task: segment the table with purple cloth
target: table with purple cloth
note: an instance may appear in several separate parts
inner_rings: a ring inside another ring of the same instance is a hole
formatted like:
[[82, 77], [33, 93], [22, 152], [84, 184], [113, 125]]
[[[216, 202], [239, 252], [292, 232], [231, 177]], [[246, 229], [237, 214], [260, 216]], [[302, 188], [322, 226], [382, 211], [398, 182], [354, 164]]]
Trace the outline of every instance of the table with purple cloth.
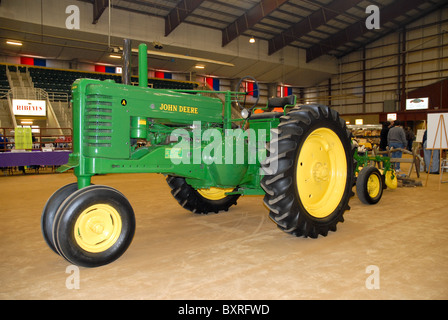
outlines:
[[67, 163], [69, 158], [69, 154], [73, 151], [65, 150], [60, 151], [44, 152], [40, 151], [22, 152], [0, 152], [0, 167], [5, 167], [28, 166], [34, 165], [51, 166], [57, 166], [62, 165]]

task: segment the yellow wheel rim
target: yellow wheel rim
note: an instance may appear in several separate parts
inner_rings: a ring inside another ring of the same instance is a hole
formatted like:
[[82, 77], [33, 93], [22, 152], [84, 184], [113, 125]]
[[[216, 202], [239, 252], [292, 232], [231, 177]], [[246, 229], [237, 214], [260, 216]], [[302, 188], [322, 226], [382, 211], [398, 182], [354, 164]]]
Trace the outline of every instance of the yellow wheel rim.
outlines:
[[396, 189], [398, 185], [397, 177], [395, 172], [394, 170], [392, 171], [387, 171], [385, 177], [385, 182], [388, 188], [392, 189]]
[[105, 251], [114, 245], [120, 236], [122, 228], [122, 220], [117, 210], [111, 206], [106, 204], [97, 204], [91, 206], [82, 212], [75, 224], [74, 234], [76, 242], [83, 250], [93, 253], [99, 253]]
[[330, 215], [338, 206], [344, 194], [347, 181], [347, 161], [344, 148], [340, 139], [334, 131], [326, 128], [319, 128], [312, 132], [305, 141], [300, 151], [297, 163], [296, 172], [296, 178], [298, 193], [301, 200], [302, 204], [309, 214], [317, 218], [324, 218]]
[[212, 187], [208, 189], [198, 189], [197, 192], [203, 197], [210, 200], [219, 200], [224, 199], [227, 195], [225, 194], [231, 192], [235, 189], [231, 188], [220, 188]]
[[381, 182], [378, 176], [373, 174], [371, 174], [368, 179], [367, 184], [367, 191], [369, 195], [371, 198], [375, 198], [379, 195], [381, 188]]

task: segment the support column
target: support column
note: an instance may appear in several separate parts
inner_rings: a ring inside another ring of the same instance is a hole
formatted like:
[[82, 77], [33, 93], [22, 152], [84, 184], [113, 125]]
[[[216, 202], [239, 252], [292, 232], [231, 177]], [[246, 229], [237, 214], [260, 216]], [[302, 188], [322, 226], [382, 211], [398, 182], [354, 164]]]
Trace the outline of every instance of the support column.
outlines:
[[366, 48], [365, 46], [363, 47], [362, 58], [363, 58], [362, 65], [362, 113], [365, 114], [366, 112]]
[[278, 83], [269, 83], [268, 86], [268, 98], [275, 97], [277, 96], [277, 91]]
[[401, 79], [401, 88], [400, 111], [405, 111], [406, 105], [406, 96], [407, 98], [406, 91], [406, 48], [406, 30], [407, 29], [403, 28], [402, 35], [402, 46], [401, 51], [402, 63], [401, 68], [402, 66]]

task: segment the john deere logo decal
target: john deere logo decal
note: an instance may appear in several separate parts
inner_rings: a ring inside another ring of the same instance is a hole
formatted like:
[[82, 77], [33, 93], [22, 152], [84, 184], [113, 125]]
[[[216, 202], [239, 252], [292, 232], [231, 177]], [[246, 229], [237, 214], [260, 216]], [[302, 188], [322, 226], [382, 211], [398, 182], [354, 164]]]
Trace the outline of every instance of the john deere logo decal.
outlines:
[[122, 98], [121, 103], [122, 106], [126, 106], [127, 104], [127, 102], [124, 98], [123, 100]]
[[194, 114], [198, 114], [198, 109], [197, 107], [181, 106], [177, 105], [169, 104], [162, 103], [159, 109], [163, 111], [169, 111], [185, 113]]

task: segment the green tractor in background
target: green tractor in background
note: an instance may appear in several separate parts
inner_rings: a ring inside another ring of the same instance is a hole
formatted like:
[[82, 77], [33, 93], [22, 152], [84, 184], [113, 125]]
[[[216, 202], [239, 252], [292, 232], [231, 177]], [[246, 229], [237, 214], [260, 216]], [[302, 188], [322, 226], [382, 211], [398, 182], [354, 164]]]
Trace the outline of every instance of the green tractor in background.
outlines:
[[[159, 173], [165, 175], [172, 194], [182, 207], [197, 214], [217, 213], [228, 210], [243, 195], [262, 195], [270, 217], [283, 231], [296, 236], [316, 238], [336, 229], [337, 222], [342, 222], [352, 191], [356, 166], [350, 132], [336, 111], [321, 105], [295, 105], [295, 96], [269, 99], [267, 112], [252, 114], [255, 104], [247, 109], [243, 103], [251, 93], [243, 90], [221, 92], [225, 97], [224, 106], [220, 99], [205, 96], [205, 91], [148, 89], [147, 45], [139, 45], [139, 86], [87, 79], [76, 80], [72, 87], [73, 97], [74, 149], [67, 164], [58, 170], [63, 171], [73, 168], [77, 181], [59, 189], [48, 200], [42, 214], [42, 230], [44, 238], [51, 249], [73, 264], [86, 267], [97, 267], [113, 262], [127, 250], [133, 238], [136, 224], [133, 208], [124, 195], [111, 187], [92, 184], [92, 177], [97, 174], [120, 173]], [[231, 119], [232, 102], [238, 102], [242, 109], [242, 119]], [[282, 108], [284, 112], [268, 112], [274, 108]]]

